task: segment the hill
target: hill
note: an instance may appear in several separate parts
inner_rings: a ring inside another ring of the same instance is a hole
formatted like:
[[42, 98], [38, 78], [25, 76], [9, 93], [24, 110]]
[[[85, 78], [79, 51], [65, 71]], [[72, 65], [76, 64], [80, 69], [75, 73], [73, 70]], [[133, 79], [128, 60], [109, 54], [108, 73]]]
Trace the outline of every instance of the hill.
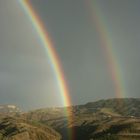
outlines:
[[0, 114], [5, 114], [16, 113], [20, 113], [21, 111], [17, 106], [13, 105], [0, 105]]
[[[64, 140], [68, 140], [69, 139], [66, 132], [69, 129], [73, 129], [75, 133], [75, 139], [78, 140], [85, 140], [98, 139], [96, 140], [105, 139], [116, 139], [123, 140], [128, 139], [126, 140], [140, 139], [140, 99], [130, 98], [125, 98], [123, 99], [114, 99], [100, 100], [95, 102], [91, 102], [84, 105], [70, 106], [72, 107], [64, 108], [51, 108], [35, 110], [27, 113], [23, 115], [25, 119], [30, 120], [34, 120], [34, 121], [49, 125], [61, 134]], [[64, 113], [66, 109], [69, 110], [70, 114], [71, 114], [72, 122], [71, 122], [67, 124], [67, 114]]]
[[[46, 108], [42, 109], [35, 110], [25, 113], [21, 112], [20, 109], [13, 105], [0, 106], [0, 140], [47, 140], [71, 140], [66, 133], [72, 129], [74, 133], [74, 140], [133, 140], [140, 140], [140, 99], [136, 98], [130, 98], [118, 99], [113, 99], [101, 100], [94, 102], [90, 102], [83, 105], [79, 105], [67, 107]], [[72, 118], [70, 122], [67, 122], [68, 118]], [[66, 114], [66, 110], [69, 111], [69, 114]]]
[[48, 127], [41, 124], [29, 121], [25, 121], [25, 120], [14, 117], [6, 117], [0, 120], [0, 140], [60, 140], [61, 138], [61, 136], [56, 132], [52, 129]]

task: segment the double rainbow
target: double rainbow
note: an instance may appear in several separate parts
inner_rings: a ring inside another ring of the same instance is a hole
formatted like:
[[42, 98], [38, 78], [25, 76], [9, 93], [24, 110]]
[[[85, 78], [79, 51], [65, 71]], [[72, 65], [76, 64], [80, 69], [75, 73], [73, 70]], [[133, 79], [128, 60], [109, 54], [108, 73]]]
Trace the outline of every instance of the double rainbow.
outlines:
[[[121, 71], [118, 63], [113, 45], [112, 41], [110, 38], [109, 32], [104, 19], [103, 18], [103, 14], [102, 14], [98, 4], [97, 4], [96, 0], [91, 2], [89, 2], [91, 0], [87, 0], [89, 3], [90, 6], [87, 7], [91, 10], [90, 13], [92, 13], [92, 19], [94, 23], [96, 26], [97, 32], [99, 33], [101, 45], [106, 55], [108, 61], [109, 69], [114, 85], [116, 97], [122, 97], [125, 95], [125, 91], [124, 89]], [[27, 14], [33, 25], [38, 33], [40, 39], [46, 51], [46, 52], [50, 59], [52, 66], [53, 69], [56, 76], [57, 81], [59, 85], [60, 91], [61, 96], [63, 101], [64, 106], [70, 106], [71, 104], [70, 98], [69, 95], [68, 88], [65, 81], [63, 70], [56, 52], [54, 48], [49, 35], [47, 31], [36, 12], [34, 10], [29, 0], [19, 0], [20, 3], [24, 10]], [[71, 122], [72, 120], [71, 114], [69, 110], [67, 108], [66, 112], [68, 116], [68, 121]], [[72, 132], [72, 130], [69, 135], [70, 139], [73, 139]]]

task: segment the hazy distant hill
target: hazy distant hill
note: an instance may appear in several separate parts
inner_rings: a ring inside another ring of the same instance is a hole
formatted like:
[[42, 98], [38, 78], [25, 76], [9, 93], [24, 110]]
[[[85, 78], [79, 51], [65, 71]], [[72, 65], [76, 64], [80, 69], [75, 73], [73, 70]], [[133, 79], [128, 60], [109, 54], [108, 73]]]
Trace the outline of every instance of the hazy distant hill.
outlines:
[[0, 114], [5, 114], [14, 113], [18, 113], [22, 111], [17, 107], [18, 106], [13, 105], [0, 105]]
[[[67, 133], [66, 134], [67, 129], [74, 129], [75, 133], [75, 139], [78, 140], [104, 139], [110, 139], [117, 140], [115, 139], [123, 140], [127, 140], [140, 139], [140, 99], [128, 98], [124, 98], [126, 99], [116, 99], [100, 100], [96, 102], [91, 102], [84, 105], [80, 105], [74, 106], [67, 108], [57, 108], [41, 109], [29, 112], [30, 113], [24, 114], [24, 116], [28, 121], [28, 119], [32, 120], [46, 124], [50, 126], [59, 132], [62, 136], [64, 140], [68, 140]], [[69, 124], [66, 123], [67, 117], [65, 113], [64, 115], [65, 109], [68, 109], [73, 118], [72, 122]]]

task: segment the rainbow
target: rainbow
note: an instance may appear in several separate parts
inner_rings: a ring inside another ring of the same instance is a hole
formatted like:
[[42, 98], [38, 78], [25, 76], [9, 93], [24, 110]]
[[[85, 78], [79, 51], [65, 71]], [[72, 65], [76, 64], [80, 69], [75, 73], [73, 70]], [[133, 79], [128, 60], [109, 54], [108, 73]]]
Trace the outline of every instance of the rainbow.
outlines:
[[100, 37], [101, 46], [103, 51], [103, 53], [105, 53], [106, 58], [108, 62], [108, 68], [111, 75], [114, 86], [115, 95], [117, 98], [121, 98], [125, 96], [125, 91], [124, 87], [125, 87], [123, 82], [121, 68], [120, 70], [120, 66], [117, 60], [118, 60], [116, 56], [117, 56], [115, 48], [113, 47], [113, 43], [111, 39], [111, 35], [110, 35], [106, 21], [102, 12], [101, 11], [100, 7], [96, 0], [89, 2], [89, 0], [87, 0], [88, 10], [90, 10], [91, 17], [92, 22], [96, 25], [93, 26], [96, 26], [96, 30], [98, 33]]
[[[49, 35], [41, 20], [33, 8], [32, 5], [29, 0], [19, 0], [19, 2], [21, 6], [24, 10], [24, 11], [29, 18], [31, 22], [38, 34], [40, 41], [41, 39], [42, 45], [45, 49], [47, 55], [48, 55], [51, 62], [52, 68], [56, 77], [60, 90], [60, 92], [62, 99], [63, 105], [67, 107], [65, 111], [65, 112], [68, 117], [68, 123], [70, 124], [72, 120], [72, 115], [70, 109], [71, 108], [67, 108], [71, 105], [70, 97], [69, 96], [69, 92], [64, 75], [60, 61], [54, 47]], [[68, 130], [71, 132], [68, 132], [69, 139], [72, 139], [72, 130]]]

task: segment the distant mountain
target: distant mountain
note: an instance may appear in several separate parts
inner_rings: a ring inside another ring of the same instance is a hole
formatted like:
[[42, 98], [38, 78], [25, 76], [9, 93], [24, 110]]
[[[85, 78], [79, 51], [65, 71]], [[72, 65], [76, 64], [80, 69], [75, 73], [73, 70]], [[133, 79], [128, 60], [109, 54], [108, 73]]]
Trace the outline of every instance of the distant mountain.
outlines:
[[2, 119], [1, 118], [0, 125], [0, 140], [60, 140], [61, 138], [61, 137], [57, 132], [52, 129], [48, 127], [35, 122], [27, 121], [14, 117], [7, 117]]
[[[126, 98], [122, 99], [114, 99], [100, 100], [95, 102], [91, 102], [84, 105], [79, 105], [66, 108], [52, 108], [35, 110], [27, 113], [22, 116], [23, 117], [28, 120], [34, 120], [35, 122], [39, 122], [50, 126], [60, 133], [62, 136], [63, 140], [69, 140], [67, 133], [68, 129], [73, 129], [75, 132], [75, 140], [93, 140], [91, 139], [98, 140], [129, 140], [140, 139], [140, 99], [134, 98]], [[69, 110], [70, 117], [72, 118], [72, 123], [71, 121], [68, 125], [67, 122], [67, 114], [64, 114], [65, 110]]]
[[17, 106], [13, 105], [0, 105], [0, 113], [3, 114], [16, 113], [20, 113], [21, 111]]
[[89, 113], [96, 112], [101, 112], [106, 114], [109, 113], [114, 116], [115, 115], [128, 116], [126, 117], [131, 116], [140, 117], [140, 98], [117, 98], [119, 99], [114, 99], [100, 100], [96, 102], [91, 102], [86, 104], [80, 107], [82, 108], [80, 109], [85, 108], [87, 109], [85, 110]]

